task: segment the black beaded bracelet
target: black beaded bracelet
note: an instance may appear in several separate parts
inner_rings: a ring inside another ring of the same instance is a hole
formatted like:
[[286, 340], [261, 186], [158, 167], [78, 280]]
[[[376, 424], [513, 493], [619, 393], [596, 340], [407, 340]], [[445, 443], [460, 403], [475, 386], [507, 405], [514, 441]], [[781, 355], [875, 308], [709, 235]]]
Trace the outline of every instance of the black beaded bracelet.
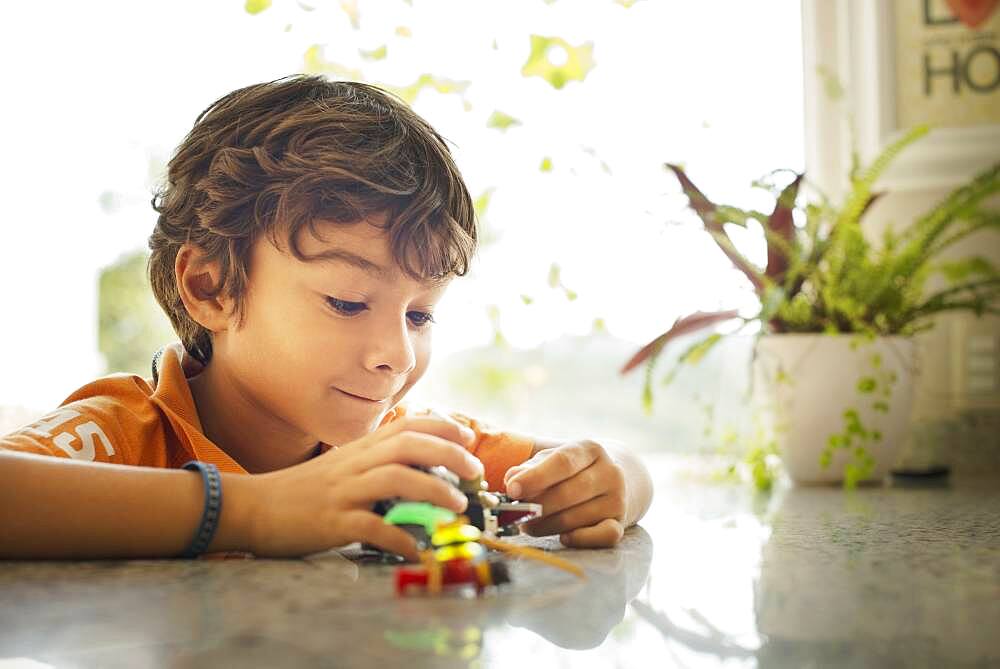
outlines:
[[222, 492], [221, 481], [217, 467], [212, 464], [199, 461], [189, 461], [181, 467], [186, 470], [199, 470], [204, 481], [206, 494], [203, 512], [199, 526], [190, 545], [180, 557], [185, 558], [194, 558], [205, 552], [213, 539], [221, 515], [222, 503]]

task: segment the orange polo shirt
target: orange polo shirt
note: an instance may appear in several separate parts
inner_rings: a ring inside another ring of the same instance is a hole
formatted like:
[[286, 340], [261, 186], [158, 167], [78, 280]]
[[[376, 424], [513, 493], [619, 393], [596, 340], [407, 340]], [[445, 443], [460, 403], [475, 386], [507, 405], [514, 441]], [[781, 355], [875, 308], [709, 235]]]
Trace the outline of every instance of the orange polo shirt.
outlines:
[[[186, 353], [179, 342], [162, 348], [154, 358], [153, 378], [144, 379], [136, 375], [118, 373], [97, 379], [74, 392], [57, 409], [31, 424], [0, 438], [0, 448], [24, 452], [98, 462], [179, 469], [191, 459], [215, 464], [221, 472], [247, 474], [243, 467], [204, 435], [187, 379], [200, 372], [200, 365]], [[451, 418], [471, 428], [477, 436], [469, 450], [483, 462], [490, 490], [504, 491], [503, 478], [507, 470], [529, 458], [533, 448], [533, 441], [488, 428], [478, 421], [458, 413], [448, 413]], [[387, 413], [380, 426], [408, 414], [406, 406], [398, 405]], [[321, 453], [333, 447], [322, 443]]]

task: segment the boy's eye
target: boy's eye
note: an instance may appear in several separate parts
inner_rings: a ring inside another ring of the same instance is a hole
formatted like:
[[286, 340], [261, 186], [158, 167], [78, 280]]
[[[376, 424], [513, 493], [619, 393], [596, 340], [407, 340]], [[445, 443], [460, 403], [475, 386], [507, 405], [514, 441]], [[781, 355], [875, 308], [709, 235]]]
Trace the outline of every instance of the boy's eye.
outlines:
[[[328, 304], [336, 311], [345, 315], [355, 315], [367, 309], [367, 306], [363, 303], [344, 301], [328, 296], [326, 299]], [[416, 327], [425, 327], [434, 322], [432, 314], [425, 312], [413, 311], [409, 313], [411, 319]]]
[[363, 311], [366, 307], [364, 303], [350, 302], [341, 300], [331, 297], [326, 297], [328, 304], [335, 310], [341, 313], [350, 315]]

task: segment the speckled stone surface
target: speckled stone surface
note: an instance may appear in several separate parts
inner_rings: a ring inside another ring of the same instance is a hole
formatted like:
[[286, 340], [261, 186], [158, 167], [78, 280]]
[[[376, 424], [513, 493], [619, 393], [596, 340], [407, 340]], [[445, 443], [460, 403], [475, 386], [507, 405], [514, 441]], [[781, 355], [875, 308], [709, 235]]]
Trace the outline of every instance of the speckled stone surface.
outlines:
[[937, 487], [888, 485], [845, 492], [835, 488], [779, 488], [771, 495], [757, 495], [744, 487], [710, 482], [692, 461], [663, 456], [648, 459], [658, 486], [652, 510], [615, 550], [563, 550], [555, 539], [512, 539], [554, 551], [586, 568], [586, 582], [542, 564], [516, 559], [512, 564], [513, 583], [483, 597], [395, 598], [392, 583], [393, 566], [363, 562], [355, 546], [299, 560], [0, 562], [0, 666], [101, 667], [505, 667], [518, 666], [1000, 667], [1000, 479], [962, 478]]

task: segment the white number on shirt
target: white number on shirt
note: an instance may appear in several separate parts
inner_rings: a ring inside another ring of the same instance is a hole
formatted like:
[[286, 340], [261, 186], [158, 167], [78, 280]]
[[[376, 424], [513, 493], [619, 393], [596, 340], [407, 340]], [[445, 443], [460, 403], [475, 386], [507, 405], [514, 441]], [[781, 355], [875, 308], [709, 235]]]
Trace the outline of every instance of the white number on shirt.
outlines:
[[94, 437], [97, 437], [101, 442], [106, 454], [110, 456], [114, 455], [115, 451], [107, 436], [95, 422], [90, 421], [76, 427], [75, 431], [84, 444], [79, 450], [74, 448], [71, 444], [76, 438], [68, 432], [61, 433], [53, 439], [54, 443], [72, 458], [76, 459], [94, 461], [96, 453]]
[[[80, 425], [75, 428], [75, 435], [65, 431], [58, 434], [53, 438], [51, 433], [58, 427], [71, 420], [80, 416], [79, 412], [69, 409], [57, 411], [28, 427], [26, 431], [35, 433], [43, 437], [52, 438], [55, 445], [75, 459], [93, 461], [96, 455], [95, 437], [99, 440], [106, 454], [110, 456], [115, 455], [115, 450], [107, 436], [98, 424], [93, 421], [89, 421]], [[71, 443], [78, 438], [82, 441], [81, 449], [74, 448]]]

